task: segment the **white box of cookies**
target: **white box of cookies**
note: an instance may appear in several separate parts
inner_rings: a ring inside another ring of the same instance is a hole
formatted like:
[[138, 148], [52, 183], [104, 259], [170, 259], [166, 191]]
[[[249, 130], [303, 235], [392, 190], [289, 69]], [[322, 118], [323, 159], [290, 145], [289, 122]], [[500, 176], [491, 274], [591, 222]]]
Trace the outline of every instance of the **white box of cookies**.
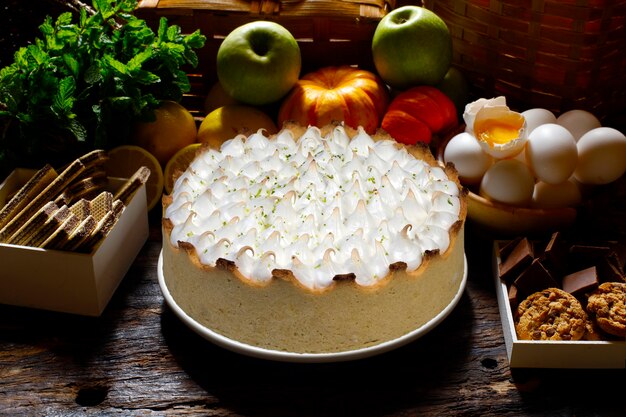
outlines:
[[0, 185], [0, 303], [87, 316], [97, 316], [101, 314], [146, 241], [149, 233], [144, 180], [109, 178], [88, 163], [90, 159], [98, 159], [102, 156], [86, 155], [77, 169], [73, 163], [57, 172], [48, 166], [39, 170], [15, 169]]
[[498, 303], [509, 364], [513, 368], [626, 368], [626, 338], [623, 334], [626, 323], [624, 304], [626, 297], [623, 266], [623, 258], [616, 257], [613, 244], [564, 245], [562, 236], [557, 232], [546, 242], [531, 241], [525, 238], [507, 241], [495, 241], [493, 251], [493, 269]]

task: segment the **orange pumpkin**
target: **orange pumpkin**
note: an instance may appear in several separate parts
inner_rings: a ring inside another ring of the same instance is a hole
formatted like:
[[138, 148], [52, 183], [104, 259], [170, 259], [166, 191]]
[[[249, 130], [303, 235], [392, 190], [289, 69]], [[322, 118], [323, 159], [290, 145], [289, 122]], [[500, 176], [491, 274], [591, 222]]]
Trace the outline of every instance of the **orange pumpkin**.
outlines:
[[369, 133], [374, 133], [379, 126], [389, 101], [389, 94], [386, 87], [378, 76], [369, 71], [347, 66], [326, 67], [304, 75], [297, 83], [283, 102], [279, 110], [278, 121], [280, 127], [286, 121], [295, 121], [305, 126], [310, 125], [321, 127], [335, 121], [342, 121], [348, 126], [355, 128], [361, 126]]

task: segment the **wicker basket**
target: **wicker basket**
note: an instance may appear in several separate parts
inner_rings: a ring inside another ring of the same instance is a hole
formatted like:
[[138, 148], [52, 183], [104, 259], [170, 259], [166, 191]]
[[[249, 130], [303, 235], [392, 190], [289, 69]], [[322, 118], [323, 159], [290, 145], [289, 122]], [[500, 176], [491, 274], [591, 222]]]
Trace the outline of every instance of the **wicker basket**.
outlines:
[[[303, 61], [303, 72], [329, 65], [357, 65], [364, 68], [373, 69], [371, 54], [371, 40], [378, 21], [397, 4], [395, 0], [188, 0], [141, 0], [135, 14], [145, 20], [154, 28], [158, 26], [158, 21], [162, 15], [168, 18], [168, 23], [179, 25], [186, 34], [198, 29], [208, 38], [205, 47], [198, 52], [199, 66], [190, 76], [192, 83], [192, 91], [203, 95], [216, 80], [215, 61], [217, 51], [224, 37], [237, 27], [245, 23], [256, 20], [269, 20], [279, 23], [288, 29], [299, 42]], [[187, 102], [193, 108], [197, 108], [196, 104]]]
[[505, 95], [509, 103], [519, 109], [543, 107], [558, 113], [574, 108], [586, 109], [610, 123], [624, 125], [626, 118], [626, 0], [426, 0], [424, 5], [440, 16], [448, 25], [453, 37], [454, 64], [461, 68], [468, 77], [477, 96], [486, 97]]

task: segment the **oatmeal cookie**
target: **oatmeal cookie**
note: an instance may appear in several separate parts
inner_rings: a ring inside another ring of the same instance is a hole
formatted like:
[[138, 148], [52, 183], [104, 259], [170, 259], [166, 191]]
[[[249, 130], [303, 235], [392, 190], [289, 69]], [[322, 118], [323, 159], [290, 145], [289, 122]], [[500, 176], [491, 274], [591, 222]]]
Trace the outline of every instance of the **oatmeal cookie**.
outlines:
[[525, 340], [581, 340], [587, 330], [587, 315], [579, 301], [572, 295], [558, 288], [548, 288], [541, 291], [533, 293], [520, 303], [516, 311], [515, 320], [515, 327], [519, 338]]
[[588, 298], [587, 311], [595, 316], [595, 320], [600, 328], [609, 334], [621, 337], [626, 337], [626, 283], [618, 282], [607, 282], [600, 285]]

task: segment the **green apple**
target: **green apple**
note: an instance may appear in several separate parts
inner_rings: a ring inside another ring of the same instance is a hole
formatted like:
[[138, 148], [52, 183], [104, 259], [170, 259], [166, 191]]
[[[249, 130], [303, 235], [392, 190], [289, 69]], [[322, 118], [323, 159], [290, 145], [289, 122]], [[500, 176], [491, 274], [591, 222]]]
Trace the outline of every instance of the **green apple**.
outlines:
[[220, 46], [217, 54], [216, 67], [218, 79], [226, 93], [239, 102], [254, 105], [262, 105], [274, 102], [283, 97], [295, 84], [299, 78], [301, 67], [301, 58], [300, 49], [297, 42], [291, 33], [280, 24], [269, 21], [255, 21], [240, 26], [229, 33]]
[[458, 68], [451, 66], [440, 83], [435, 86], [450, 98], [455, 105], [458, 114], [462, 115], [465, 109], [466, 104], [470, 102], [470, 94], [469, 85], [463, 73]]
[[372, 51], [374, 63], [377, 71], [381, 78], [389, 85], [394, 88], [403, 89], [418, 85], [436, 85], [442, 80], [451, 64], [452, 56], [452, 41], [450, 33], [444, 21], [432, 11], [418, 6], [408, 5], [394, 10], [382, 18], [376, 28], [372, 42]]

